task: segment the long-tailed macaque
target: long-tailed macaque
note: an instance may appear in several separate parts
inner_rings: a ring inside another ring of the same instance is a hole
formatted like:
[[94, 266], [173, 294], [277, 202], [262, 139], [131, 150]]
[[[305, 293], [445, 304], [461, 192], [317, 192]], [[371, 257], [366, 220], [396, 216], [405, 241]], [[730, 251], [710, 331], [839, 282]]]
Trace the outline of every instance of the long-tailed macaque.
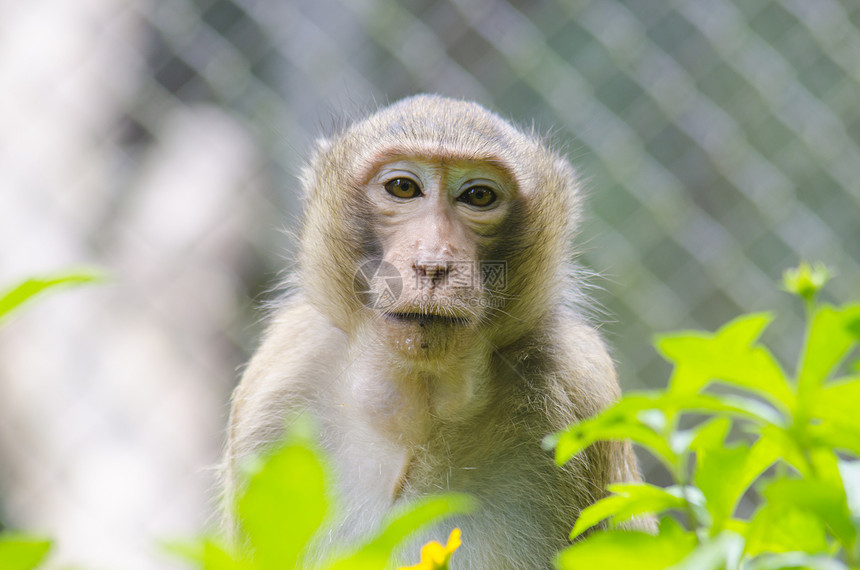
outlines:
[[[319, 142], [303, 173], [304, 213], [298, 262], [290, 293], [276, 313], [233, 398], [227, 455], [228, 482], [241, 459], [279, 439], [290, 416], [307, 412], [315, 418], [322, 444], [335, 466], [341, 520], [321, 541], [338, 543], [371, 531], [396, 504], [432, 493], [457, 490], [476, 497], [476, 509], [422, 535], [416, 542], [443, 540], [454, 525], [462, 528], [463, 544], [452, 559], [453, 569], [548, 569], [582, 509], [606, 494], [606, 484], [640, 478], [629, 443], [598, 443], [561, 468], [540, 444], [543, 437], [600, 410], [619, 395], [613, 364], [596, 330], [583, 315], [584, 298], [571, 244], [581, 206], [579, 186], [571, 164], [532, 133], [523, 132], [477, 104], [435, 96], [416, 96], [395, 103]], [[414, 551], [403, 562], [417, 562]]]

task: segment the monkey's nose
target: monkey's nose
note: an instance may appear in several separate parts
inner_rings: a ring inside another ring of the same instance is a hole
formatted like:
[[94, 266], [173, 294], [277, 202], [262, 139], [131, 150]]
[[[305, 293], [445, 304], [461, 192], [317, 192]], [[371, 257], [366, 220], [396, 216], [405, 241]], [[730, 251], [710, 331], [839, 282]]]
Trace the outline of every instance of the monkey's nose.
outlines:
[[430, 281], [434, 285], [444, 281], [449, 271], [449, 267], [446, 262], [434, 261], [417, 261], [413, 263], [413, 268], [419, 278]]

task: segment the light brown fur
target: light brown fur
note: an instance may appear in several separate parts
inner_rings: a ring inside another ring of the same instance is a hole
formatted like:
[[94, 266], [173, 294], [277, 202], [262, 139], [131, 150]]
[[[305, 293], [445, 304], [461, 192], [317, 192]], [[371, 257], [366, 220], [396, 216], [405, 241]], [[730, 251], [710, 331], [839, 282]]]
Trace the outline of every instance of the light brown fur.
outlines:
[[[387, 107], [319, 144], [304, 173], [305, 212], [295, 290], [280, 308], [233, 397], [226, 465], [230, 493], [237, 464], [244, 458], [279, 439], [289, 417], [307, 412], [317, 419], [322, 444], [334, 462], [343, 517], [321, 541], [320, 550], [370, 531], [399, 502], [441, 491], [462, 491], [478, 498], [477, 510], [422, 534], [415, 543], [442, 539], [455, 524], [462, 528], [464, 542], [451, 567], [494, 570], [549, 568], [581, 509], [604, 495], [606, 483], [639, 478], [630, 444], [601, 442], [560, 469], [539, 443], [544, 436], [598, 411], [619, 396], [613, 365], [598, 334], [580, 313], [581, 283], [572, 265], [572, 239], [580, 209], [579, 187], [571, 165], [535, 136], [523, 132], [476, 104], [432, 96], [416, 96]], [[356, 271], [367, 260], [390, 262], [403, 278], [403, 290], [395, 304], [383, 309], [368, 307], [356, 293]], [[478, 260], [504, 261], [507, 265], [507, 287], [455, 288], [442, 281], [451, 264]], [[461, 183], [476, 176], [499, 188], [498, 207], [486, 211], [468, 207], [456, 199]], [[382, 188], [390, 172], [405, 171], [422, 182], [426, 196], [396, 201]], [[417, 550], [408, 548], [403, 561], [417, 562]]]

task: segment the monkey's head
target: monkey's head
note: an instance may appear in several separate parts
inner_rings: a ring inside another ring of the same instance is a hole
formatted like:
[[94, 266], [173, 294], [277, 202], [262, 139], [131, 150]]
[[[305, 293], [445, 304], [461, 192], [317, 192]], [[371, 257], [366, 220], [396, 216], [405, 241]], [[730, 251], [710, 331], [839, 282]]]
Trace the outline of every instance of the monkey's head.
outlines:
[[306, 213], [301, 238], [298, 281], [311, 301], [338, 326], [350, 334], [366, 334], [371, 326], [392, 349], [408, 358], [433, 360], [479, 342], [500, 348], [523, 336], [557, 307], [570, 287], [570, 245], [579, 203], [576, 178], [569, 163], [549, 149], [537, 136], [522, 132], [478, 104], [423, 94], [403, 100], [357, 122], [332, 138], [319, 141], [303, 176]]

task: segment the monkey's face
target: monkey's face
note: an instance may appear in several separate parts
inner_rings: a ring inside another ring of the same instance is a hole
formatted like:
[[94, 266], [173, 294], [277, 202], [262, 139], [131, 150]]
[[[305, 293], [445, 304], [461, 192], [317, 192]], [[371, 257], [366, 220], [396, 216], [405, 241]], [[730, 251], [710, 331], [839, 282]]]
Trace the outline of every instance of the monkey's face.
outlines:
[[548, 148], [540, 138], [523, 132], [475, 103], [418, 95], [381, 110], [328, 139], [320, 139], [302, 177], [306, 202], [297, 279], [312, 304], [348, 335], [364, 335], [368, 323], [383, 334], [383, 339], [409, 357], [451, 361], [453, 348], [482, 344], [501, 348], [516, 340], [554, 312], [561, 300], [576, 299], [576, 286], [569, 262], [572, 254], [570, 240], [579, 208], [576, 175], [568, 162]]
[[429, 359], [444, 357], [458, 346], [474, 341], [491, 312], [503, 310], [505, 259], [489, 259], [504, 234], [507, 220], [516, 196], [516, 188], [504, 170], [487, 161], [471, 160], [446, 160], [406, 156], [393, 158], [373, 169], [364, 187], [373, 219], [368, 221], [379, 249], [378, 257], [364, 275], [373, 303], [365, 303], [374, 314], [374, 321], [390, 345], [410, 358]]

